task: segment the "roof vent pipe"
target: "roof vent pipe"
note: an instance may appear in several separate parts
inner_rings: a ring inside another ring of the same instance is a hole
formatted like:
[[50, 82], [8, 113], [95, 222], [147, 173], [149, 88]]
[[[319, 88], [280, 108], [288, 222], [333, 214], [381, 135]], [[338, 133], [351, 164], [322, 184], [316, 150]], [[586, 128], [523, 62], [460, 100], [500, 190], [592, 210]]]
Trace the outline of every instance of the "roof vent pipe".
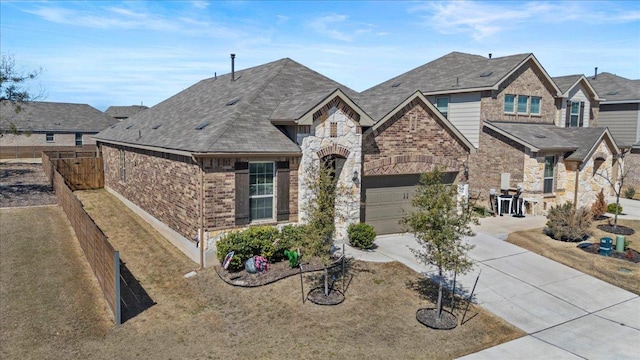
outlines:
[[598, 67], [595, 67], [594, 75], [594, 79], [597, 79]]
[[489, 53], [488, 56], [489, 59], [492, 59], [492, 53]]
[[231, 56], [231, 81], [235, 81], [235, 57], [236, 55], [232, 53]]

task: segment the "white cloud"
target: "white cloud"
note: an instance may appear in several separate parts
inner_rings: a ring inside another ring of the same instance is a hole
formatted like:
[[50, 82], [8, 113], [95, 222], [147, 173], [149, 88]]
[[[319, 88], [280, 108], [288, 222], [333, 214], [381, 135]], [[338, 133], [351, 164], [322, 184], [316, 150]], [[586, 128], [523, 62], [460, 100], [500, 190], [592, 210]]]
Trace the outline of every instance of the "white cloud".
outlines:
[[290, 18], [287, 16], [281, 15], [277, 15], [277, 24], [283, 24], [287, 22]]
[[192, 5], [197, 8], [200, 9], [205, 9], [209, 6], [209, 2], [205, 1], [201, 1], [197, 0], [196, 1], [192, 1]]
[[341, 31], [336, 28], [337, 24], [344, 23], [349, 17], [345, 15], [333, 14], [330, 15], [324, 16], [318, 18], [314, 20], [310, 23], [311, 28], [320, 34], [336, 40], [345, 41], [349, 42], [353, 40], [353, 36], [347, 34]]

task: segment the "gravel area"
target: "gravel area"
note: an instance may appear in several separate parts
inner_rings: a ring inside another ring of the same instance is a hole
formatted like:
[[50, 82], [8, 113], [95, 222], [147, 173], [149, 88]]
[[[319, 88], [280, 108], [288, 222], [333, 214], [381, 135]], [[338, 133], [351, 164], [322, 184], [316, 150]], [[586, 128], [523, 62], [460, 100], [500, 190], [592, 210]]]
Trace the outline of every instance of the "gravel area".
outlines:
[[41, 164], [15, 163], [0, 163], [0, 208], [5, 207], [20, 207], [49, 205], [57, 203], [56, 197], [44, 172]]

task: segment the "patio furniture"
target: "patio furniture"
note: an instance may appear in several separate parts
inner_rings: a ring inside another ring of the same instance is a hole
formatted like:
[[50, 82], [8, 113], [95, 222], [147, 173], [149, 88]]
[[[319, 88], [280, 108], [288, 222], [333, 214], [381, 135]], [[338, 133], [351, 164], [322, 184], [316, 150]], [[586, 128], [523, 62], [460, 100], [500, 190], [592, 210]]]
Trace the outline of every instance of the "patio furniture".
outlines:
[[501, 195], [499, 196], [498, 197], [498, 213], [501, 217], [503, 214], [503, 203], [507, 203], [509, 205], [505, 208], [507, 209], [506, 213], [511, 216], [511, 211], [513, 199], [513, 195]]

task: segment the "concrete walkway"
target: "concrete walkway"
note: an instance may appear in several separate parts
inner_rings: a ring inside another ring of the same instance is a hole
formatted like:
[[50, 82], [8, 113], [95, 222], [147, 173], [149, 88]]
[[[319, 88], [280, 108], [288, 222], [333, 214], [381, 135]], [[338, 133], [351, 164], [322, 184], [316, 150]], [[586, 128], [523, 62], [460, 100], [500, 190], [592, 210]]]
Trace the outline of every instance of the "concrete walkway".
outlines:
[[[479, 279], [474, 295], [474, 302], [526, 332], [527, 336], [463, 357], [465, 359], [639, 359], [638, 345], [640, 341], [640, 300], [639, 296], [519, 247], [503, 241], [508, 232], [543, 227], [546, 221], [544, 216], [522, 218], [500, 217], [482, 219], [480, 226], [476, 228], [477, 235], [467, 240], [476, 246], [469, 255], [476, 263], [474, 270], [466, 275], [458, 277], [458, 291], [465, 296], [469, 295], [479, 274]], [[418, 246], [413, 236], [409, 234], [379, 236], [376, 240], [377, 248], [373, 251], [360, 251], [349, 247], [346, 252], [348, 256], [365, 261], [400, 261], [416, 271], [434, 278], [437, 273], [435, 268], [418, 263], [410, 250]]]

